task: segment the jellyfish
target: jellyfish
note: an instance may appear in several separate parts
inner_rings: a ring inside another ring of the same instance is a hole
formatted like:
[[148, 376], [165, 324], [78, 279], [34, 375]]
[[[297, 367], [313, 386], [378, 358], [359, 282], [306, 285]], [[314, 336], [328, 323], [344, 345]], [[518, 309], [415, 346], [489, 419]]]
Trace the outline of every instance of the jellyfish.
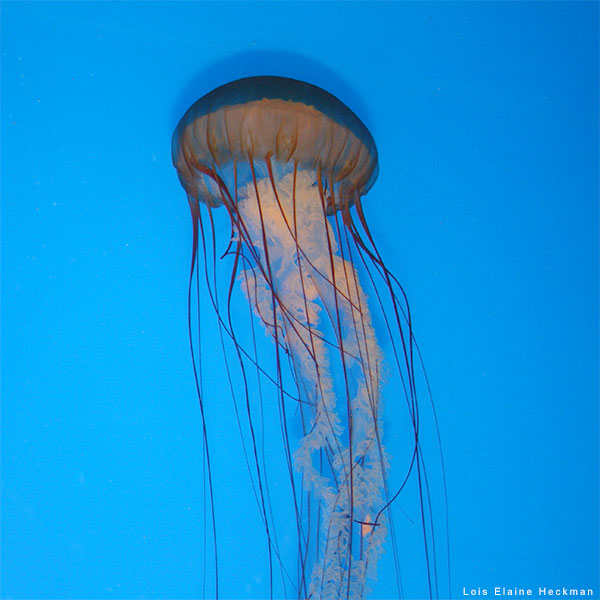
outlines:
[[[409, 307], [402, 287], [386, 267], [367, 224], [361, 201], [378, 177], [378, 155], [373, 137], [359, 118], [335, 96], [309, 83], [276, 76], [256, 76], [233, 81], [208, 93], [190, 107], [177, 126], [172, 139], [172, 160], [188, 199], [193, 223], [193, 241], [188, 306], [190, 342], [201, 410], [210, 497], [214, 504], [209, 438], [204, 411], [207, 402], [199, 384], [201, 367], [193, 331], [193, 280], [205, 286], [218, 321], [221, 345], [229, 344], [228, 369], [236, 365], [242, 382], [235, 411], [244, 422], [246, 459], [268, 547], [271, 598], [275, 593], [273, 579], [281, 578], [286, 597], [319, 599], [364, 598], [377, 576], [377, 565], [393, 523], [391, 508], [409, 479], [417, 478], [430, 595], [434, 595], [431, 576], [432, 528], [426, 500], [428, 492], [421, 453], [415, 371], [417, 361]], [[261, 426], [253, 403], [269, 387], [277, 400], [268, 407], [278, 412], [282, 450], [295, 533], [295, 564], [285, 562], [270, 505], [267, 469], [261, 449]], [[404, 403], [409, 423], [409, 451], [404, 461], [404, 474], [393, 490], [389, 484], [391, 460], [384, 445], [383, 406], [386, 384], [392, 375], [400, 384], [387, 402]], [[213, 595], [218, 597], [218, 546], [213, 503], [211, 507], [215, 571]], [[271, 341], [272, 353], [267, 362], [255, 342], [260, 327]], [[249, 315], [237, 319], [230, 305], [237, 294], [247, 299]], [[216, 211], [226, 212], [227, 231], [217, 225]], [[379, 339], [386, 337], [386, 357]], [[392, 538], [392, 553], [397, 553], [397, 542]]]

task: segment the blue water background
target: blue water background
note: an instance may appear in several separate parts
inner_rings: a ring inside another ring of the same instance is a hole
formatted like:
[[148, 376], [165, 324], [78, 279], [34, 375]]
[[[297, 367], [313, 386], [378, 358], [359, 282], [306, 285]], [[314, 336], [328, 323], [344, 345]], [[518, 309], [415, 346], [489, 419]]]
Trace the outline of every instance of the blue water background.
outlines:
[[[442, 436], [448, 488], [453, 597], [461, 597], [463, 588], [563, 586], [598, 589], [598, 4], [594, 2], [299, 2], [72, 2], [2, 2], [2, 365], [1, 598], [197, 598], [201, 596], [202, 495], [201, 424], [187, 344], [186, 297], [191, 245], [190, 213], [170, 160], [170, 136], [187, 106], [218, 84], [249, 74], [278, 74], [304, 79], [325, 88], [353, 108], [373, 133], [380, 155], [380, 176], [363, 204], [381, 252], [409, 295], [415, 328], [433, 391]], [[264, 535], [254, 499], [250, 496], [236, 428], [232, 425], [212, 437], [217, 488], [223, 598], [264, 598]], [[224, 381], [208, 373], [203, 390], [218, 432], [219, 403], [230, 403]], [[384, 568], [373, 598], [395, 597], [391, 573]], [[410, 588], [411, 564], [402, 571]], [[220, 355], [216, 341], [208, 355]]]

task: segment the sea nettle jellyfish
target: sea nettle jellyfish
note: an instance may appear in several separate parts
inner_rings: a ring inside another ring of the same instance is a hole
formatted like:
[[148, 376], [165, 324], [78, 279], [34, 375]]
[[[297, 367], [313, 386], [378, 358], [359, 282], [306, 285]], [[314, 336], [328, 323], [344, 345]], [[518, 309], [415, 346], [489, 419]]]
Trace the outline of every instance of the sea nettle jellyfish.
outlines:
[[[214, 514], [214, 475], [210, 469], [210, 437], [204, 415], [211, 398], [203, 396], [193, 321], [203, 311], [193, 308], [194, 275], [205, 282], [218, 319], [222, 346], [230, 345], [227, 367], [240, 369], [243, 400], [236, 399], [237, 426], [244, 436], [244, 450], [268, 546], [270, 596], [301, 598], [364, 598], [375, 573], [391, 523], [391, 507], [408, 480], [416, 478], [430, 594], [432, 585], [430, 520], [420, 446], [414, 371], [415, 352], [409, 310], [401, 287], [385, 266], [367, 226], [360, 202], [378, 174], [377, 150], [371, 134], [355, 114], [337, 98], [315, 86], [292, 79], [262, 76], [242, 79], [223, 85], [198, 100], [186, 113], [175, 130], [172, 145], [173, 161], [190, 205], [193, 223], [193, 254], [188, 302], [190, 339], [202, 414], [211, 509], [214, 578], [209, 596], [218, 596], [218, 526]], [[264, 449], [263, 411], [278, 411], [287, 482], [290, 490], [290, 515], [294, 522], [296, 555], [294, 565], [286, 562], [274, 521]], [[390, 403], [404, 403], [410, 423], [409, 449], [397, 489], [388, 487], [389, 458], [384, 447], [382, 393], [391, 372], [396, 373], [401, 389], [391, 394]], [[257, 349], [254, 323], [260, 323], [272, 340], [272, 355], [268, 361]], [[232, 297], [242, 292], [254, 313], [237, 320], [231, 309]], [[230, 227], [221, 232], [215, 224], [215, 210], [226, 211]], [[374, 318], [386, 339], [389, 355], [385, 358], [374, 330]], [[275, 401], [269, 404], [262, 398], [268, 387], [275, 391]], [[227, 276], [220, 275], [218, 265], [227, 264]], [[391, 553], [398, 552], [393, 537]]]

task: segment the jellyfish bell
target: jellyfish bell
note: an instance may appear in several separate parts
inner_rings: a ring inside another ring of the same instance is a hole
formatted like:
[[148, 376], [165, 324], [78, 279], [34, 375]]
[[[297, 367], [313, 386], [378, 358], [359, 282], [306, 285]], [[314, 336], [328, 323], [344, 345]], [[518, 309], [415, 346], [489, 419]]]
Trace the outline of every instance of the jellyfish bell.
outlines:
[[247, 171], [252, 161], [269, 161], [280, 167], [294, 165], [301, 170], [320, 170], [336, 183], [338, 201], [352, 203], [356, 197], [366, 193], [377, 178], [378, 167], [376, 146], [370, 133], [354, 113], [334, 96], [312, 84], [281, 77], [264, 76], [240, 79], [217, 88], [200, 99], [188, 110], [176, 128], [173, 138], [173, 161], [182, 184], [187, 193], [212, 206], [218, 206], [231, 199], [215, 178], [220, 170], [226, 175], [237, 169]]
[[[402, 490], [388, 487], [390, 461], [383, 440], [383, 390], [390, 369], [398, 372], [413, 436], [406, 476], [422, 474], [414, 369], [415, 356], [410, 314], [402, 289], [382, 261], [363, 214], [361, 200], [376, 180], [378, 171], [377, 149], [369, 130], [351, 110], [331, 94], [311, 84], [280, 77], [263, 76], [241, 79], [222, 86], [202, 97], [186, 112], [174, 132], [172, 146], [173, 162], [190, 204], [194, 228], [190, 299], [194, 272], [202, 264], [209, 295], [217, 314], [221, 334], [234, 345], [233, 355], [242, 376], [247, 422], [247, 461], [268, 548], [271, 597], [282, 594], [298, 598], [364, 598], [375, 578], [389, 528], [393, 529], [390, 507]], [[250, 372], [276, 391], [296, 532], [296, 564], [285, 564], [270, 506], [265, 460], [261, 458], [260, 429], [250, 405], [256, 387], [250, 380]], [[229, 304], [237, 286], [272, 340], [274, 370], [264, 366], [253, 343], [240, 342], [240, 324], [233, 320]], [[391, 356], [385, 359], [373, 326], [372, 309], [380, 309]], [[230, 221], [230, 234], [219, 238], [212, 212], [224, 206]], [[207, 402], [198, 386], [211, 493], [210, 455], [204, 407]], [[213, 275], [222, 256], [229, 257], [230, 270], [223, 286]], [[215, 570], [214, 595], [218, 595], [217, 538], [213, 506], [212, 513]], [[425, 555], [430, 554], [430, 519], [422, 510]], [[190, 310], [190, 339], [197, 381], [200, 368], [194, 347]], [[431, 572], [428, 566], [428, 580], [431, 594]], [[428, 494], [420, 487], [421, 500]], [[281, 588], [273, 580], [281, 577]], [[225, 252], [214, 249], [221, 243]], [[297, 439], [289, 432], [299, 430]]]

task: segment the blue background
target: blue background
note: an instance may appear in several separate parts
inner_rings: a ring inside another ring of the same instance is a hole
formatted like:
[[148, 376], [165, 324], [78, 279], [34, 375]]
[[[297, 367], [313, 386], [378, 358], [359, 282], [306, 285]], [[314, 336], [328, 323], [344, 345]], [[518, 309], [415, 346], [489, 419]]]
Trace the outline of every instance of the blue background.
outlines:
[[[522, 586], [598, 587], [598, 4], [594, 2], [330, 3], [3, 2], [2, 9], [2, 516], [1, 593], [3, 598], [191, 598], [200, 596], [202, 465], [200, 418], [187, 345], [186, 299], [191, 243], [189, 210], [170, 161], [170, 135], [187, 106], [218, 84], [249, 74], [280, 74], [308, 80], [329, 90], [354, 109], [373, 133], [380, 153], [380, 177], [363, 204], [382, 253], [406, 289], [438, 410], [448, 485], [453, 596], [460, 597], [463, 587]], [[224, 597], [260, 597], [249, 575], [260, 561], [262, 529], [254, 503], [248, 496], [236, 428], [214, 436]], [[205, 397], [225, 399], [222, 379], [206, 377]], [[393, 596], [385, 569], [373, 597]]]

